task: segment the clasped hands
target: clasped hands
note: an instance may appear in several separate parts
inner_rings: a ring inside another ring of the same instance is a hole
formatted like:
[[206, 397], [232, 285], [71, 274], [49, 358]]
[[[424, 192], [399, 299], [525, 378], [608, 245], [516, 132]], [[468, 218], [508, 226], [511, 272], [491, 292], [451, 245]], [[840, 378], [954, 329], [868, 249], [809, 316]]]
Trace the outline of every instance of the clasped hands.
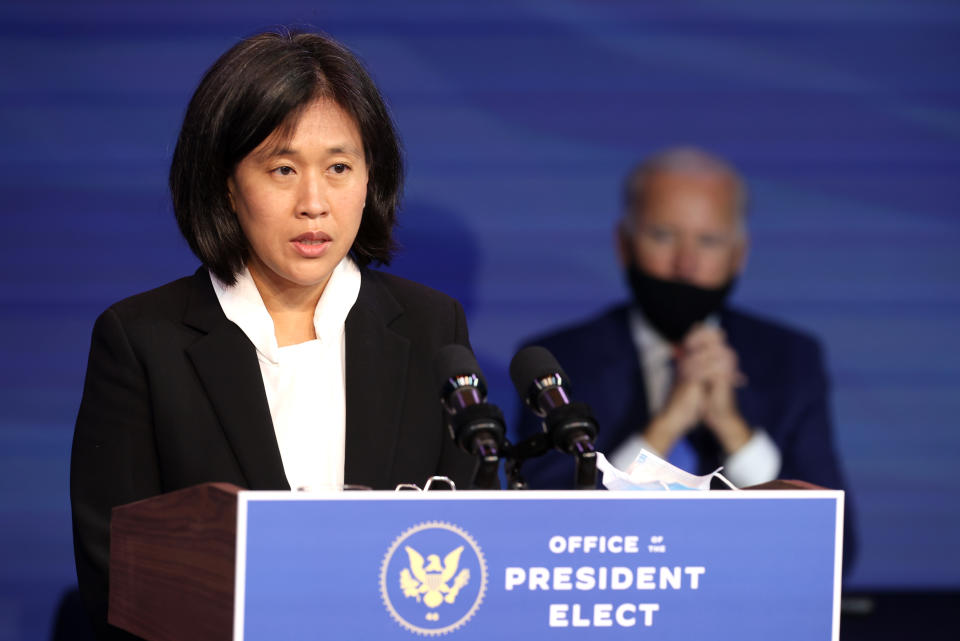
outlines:
[[752, 432], [738, 410], [735, 393], [736, 387], [746, 384], [746, 377], [739, 371], [737, 355], [727, 343], [725, 335], [719, 327], [701, 324], [694, 327], [675, 349], [675, 372], [673, 384], [663, 408], [652, 418], [644, 433], [644, 439], [656, 450], [664, 456], [669, 454], [676, 442], [701, 422], [714, 433], [727, 455], [733, 454], [750, 440]]

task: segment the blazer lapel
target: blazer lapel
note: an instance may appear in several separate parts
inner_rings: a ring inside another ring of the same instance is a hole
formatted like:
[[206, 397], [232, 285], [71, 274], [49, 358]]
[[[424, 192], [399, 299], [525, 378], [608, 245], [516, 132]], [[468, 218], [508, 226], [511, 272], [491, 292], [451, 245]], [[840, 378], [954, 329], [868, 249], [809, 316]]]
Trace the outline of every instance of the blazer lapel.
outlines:
[[254, 347], [241, 329], [224, 316], [206, 271], [200, 268], [194, 276], [194, 287], [183, 322], [207, 334], [187, 348], [187, 353], [193, 364], [218, 417], [250, 489], [289, 489], [272, 422]]
[[409, 340], [389, 327], [402, 313], [402, 308], [393, 296], [378, 282], [375, 271], [363, 270], [361, 288], [356, 302], [345, 321], [345, 354], [346, 420], [345, 482], [381, 489], [388, 489], [396, 446], [407, 374], [410, 345]]
[[[627, 306], [616, 307], [604, 320], [608, 327], [596, 333], [601, 339], [590, 357], [603, 365], [589, 384], [596, 387], [597, 406], [594, 410], [604, 414], [605, 421], [601, 423], [597, 441], [598, 450], [613, 452], [620, 443], [643, 429], [650, 418], [647, 400], [646, 384], [640, 363], [643, 356], [633, 338], [629, 316], [631, 309]], [[616, 413], [604, 408], [619, 408]]]

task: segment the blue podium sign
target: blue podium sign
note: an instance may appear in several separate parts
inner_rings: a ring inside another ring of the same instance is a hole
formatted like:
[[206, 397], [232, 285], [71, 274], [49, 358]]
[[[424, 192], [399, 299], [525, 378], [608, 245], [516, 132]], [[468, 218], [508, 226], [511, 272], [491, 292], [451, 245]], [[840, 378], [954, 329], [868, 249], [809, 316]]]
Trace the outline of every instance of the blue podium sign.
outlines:
[[805, 641], [838, 639], [843, 492], [808, 490], [650, 493], [580, 492], [352, 492], [332, 494], [240, 492], [238, 508], [234, 641], [262, 641], [310, 639], [410, 639], [442, 635], [454, 639], [608, 639]]

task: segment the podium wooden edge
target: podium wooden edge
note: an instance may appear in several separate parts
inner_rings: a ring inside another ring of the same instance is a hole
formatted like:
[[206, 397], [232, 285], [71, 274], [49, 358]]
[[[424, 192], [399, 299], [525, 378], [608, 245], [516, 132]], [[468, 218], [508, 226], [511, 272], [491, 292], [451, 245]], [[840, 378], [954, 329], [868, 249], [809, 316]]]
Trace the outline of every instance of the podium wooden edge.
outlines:
[[824, 490], [829, 489], [805, 481], [792, 479], [778, 479], [768, 482], [743, 488], [741, 489], [750, 490]]
[[110, 583], [108, 620], [111, 624], [151, 641], [230, 641], [233, 635], [237, 512], [237, 497], [242, 488], [226, 483], [207, 483], [113, 508], [110, 530]]

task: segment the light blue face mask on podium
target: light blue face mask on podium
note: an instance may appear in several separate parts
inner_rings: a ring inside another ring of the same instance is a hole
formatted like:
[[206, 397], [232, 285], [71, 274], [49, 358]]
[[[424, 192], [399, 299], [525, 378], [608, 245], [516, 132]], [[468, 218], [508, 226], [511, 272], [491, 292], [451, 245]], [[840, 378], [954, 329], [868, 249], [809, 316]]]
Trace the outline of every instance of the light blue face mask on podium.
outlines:
[[697, 490], [705, 491], [710, 489], [711, 481], [715, 476], [732, 489], [738, 489], [721, 474], [722, 467], [707, 475], [699, 476], [691, 474], [673, 465], [649, 451], [642, 449], [626, 471], [620, 470], [613, 466], [602, 453], [598, 453], [597, 467], [602, 472], [602, 483], [608, 490], [655, 491]]

